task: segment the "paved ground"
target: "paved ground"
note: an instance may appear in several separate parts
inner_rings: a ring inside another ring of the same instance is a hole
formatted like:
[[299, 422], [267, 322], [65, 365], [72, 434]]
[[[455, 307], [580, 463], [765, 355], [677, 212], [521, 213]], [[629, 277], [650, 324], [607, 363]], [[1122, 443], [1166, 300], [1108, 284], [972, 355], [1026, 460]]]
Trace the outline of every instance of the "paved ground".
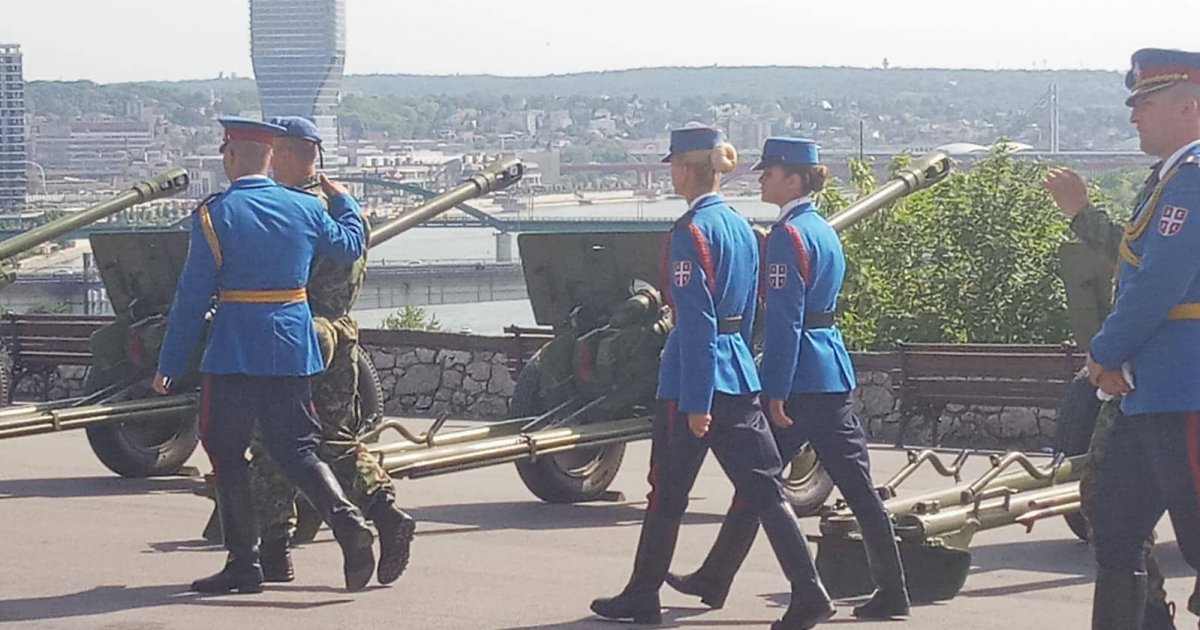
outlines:
[[[187, 479], [125, 480], [112, 477], [91, 455], [82, 432], [0, 442], [0, 628], [57, 628], [114, 630], [391, 627], [420, 629], [609, 630], [621, 626], [595, 621], [586, 608], [591, 598], [618, 592], [628, 575], [642, 511], [648, 444], [633, 445], [614, 487], [629, 495], [626, 503], [569, 506], [544, 505], [529, 496], [510, 465], [399, 485], [401, 495], [421, 522], [412, 567], [396, 585], [348, 595], [340, 590], [340, 556], [327, 531], [295, 554], [299, 579], [258, 596], [201, 597], [185, 592], [190, 580], [218, 569], [224, 556], [197, 539], [212, 504], [191, 494], [194, 483]], [[1061, 520], [1041, 524], [1028, 536], [1019, 527], [987, 532], [976, 538], [972, 573], [961, 595], [950, 602], [917, 608], [907, 626], [893, 623], [861, 624], [852, 627], [1005, 629], [1034, 625], [1067, 629], [1087, 627], [1093, 569], [1090, 548], [1073, 540]], [[708, 611], [693, 599], [664, 590], [667, 626], [683, 628], [764, 628], [781, 613], [786, 587], [767, 545], [759, 541], [740, 575], [726, 610]], [[675, 566], [686, 571], [697, 566], [713, 537], [732, 492], [710, 457], [694, 492], [692, 509], [681, 538]], [[1164, 522], [1161, 552], [1172, 598], [1182, 602], [1191, 590], [1191, 574]], [[875, 451], [877, 476], [890, 475], [904, 460], [896, 451]], [[941, 482], [917, 475], [910, 488], [935, 487]], [[1194, 628], [1195, 619], [1181, 612], [1179, 628]], [[848, 607], [834, 621], [851, 622]], [[192, 462], [208, 469], [198, 456]]]

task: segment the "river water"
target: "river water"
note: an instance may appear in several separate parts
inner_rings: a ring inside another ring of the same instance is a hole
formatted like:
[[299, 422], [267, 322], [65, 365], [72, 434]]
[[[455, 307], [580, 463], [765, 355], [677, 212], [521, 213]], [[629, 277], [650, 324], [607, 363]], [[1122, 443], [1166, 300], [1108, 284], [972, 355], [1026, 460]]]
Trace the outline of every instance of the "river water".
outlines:
[[[494, 261], [496, 254], [495, 231], [489, 228], [416, 228], [371, 250], [368, 259], [374, 263], [386, 262], [393, 264], [406, 261], [414, 265], [454, 260]], [[497, 335], [508, 325], [536, 325], [528, 299], [511, 301], [425, 306], [421, 308], [436, 317], [445, 331]], [[686, 209], [686, 203], [679, 198], [647, 202], [628, 201], [547, 207], [496, 214], [505, 219], [540, 217], [553, 218], [670, 218], [680, 216]], [[742, 214], [755, 221], [771, 221], [778, 215], [779, 208], [754, 198], [729, 198], [730, 204]], [[370, 309], [354, 311], [363, 329], [378, 327], [394, 309]]]

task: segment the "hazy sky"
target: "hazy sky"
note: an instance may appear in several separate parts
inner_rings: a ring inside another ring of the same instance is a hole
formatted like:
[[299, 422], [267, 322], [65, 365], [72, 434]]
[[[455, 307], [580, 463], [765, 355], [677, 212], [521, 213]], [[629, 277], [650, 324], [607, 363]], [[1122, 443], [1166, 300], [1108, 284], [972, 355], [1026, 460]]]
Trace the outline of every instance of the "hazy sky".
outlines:
[[[833, 65], [878, 66], [886, 56], [893, 66], [926, 67], [1126, 69], [1131, 50], [1147, 46], [1200, 49], [1200, 0], [1145, 0], [1119, 3], [1097, 0], [671, 0], [348, 0], [348, 73], [472, 74], [531, 75], [666, 65]], [[101, 82], [215, 77], [219, 72], [250, 76], [248, 0], [0, 0], [0, 42], [23, 45], [26, 80], [85, 78]]]

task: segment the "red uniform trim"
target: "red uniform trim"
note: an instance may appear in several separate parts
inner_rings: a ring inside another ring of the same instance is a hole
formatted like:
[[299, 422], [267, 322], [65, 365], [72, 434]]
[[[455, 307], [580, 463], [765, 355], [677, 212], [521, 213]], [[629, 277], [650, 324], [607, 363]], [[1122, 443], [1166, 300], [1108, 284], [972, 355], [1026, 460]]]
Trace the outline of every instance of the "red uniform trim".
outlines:
[[212, 458], [210, 450], [208, 446], [208, 433], [211, 410], [211, 376], [206, 373], [201, 375], [200, 397], [198, 415], [198, 425], [200, 438], [205, 447], [205, 451], [209, 454], [209, 460], [213, 470], [213, 476], [214, 480], [219, 479], [219, 472], [216, 460]]
[[1197, 506], [1200, 510], [1200, 412], [1194, 411], [1186, 413], [1186, 448], [1193, 489], [1196, 495]]
[[786, 230], [793, 243], [797, 260], [797, 264], [801, 277], [804, 282], [806, 287], [811, 286], [810, 281], [810, 269], [807, 251], [802, 237], [798, 229], [790, 224], [786, 224]]
[[[657, 509], [660, 495], [660, 473], [659, 464], [652, 451], [648, 481], [652, 489], [647, 496], [647, 511], [652, 512]], [[666, 402], [667, 442], [670, 443], [674, 438], [674, 428], [677, 411], [677, 401], [669, 398]]]
[[670, 260], [669, 258], [670, 246], [673, 230], [669, 230], [664, 237], [661, 249], [659, 269], [660, 273], [660, 288], [667, 306], [673, 306], [673, 300], [670, 289], [671, 284], [670, 269]]
[[712, 256], [706, 240], [700, 229], [693, 223], [689, 223], [688, 227], [694, 243], [699, 261], [705, 272], [706, 276], [706, 284], [710, 292], [715, 292], [716, 286], [716, 276]]
[[225, 135], [225, 140], [242, 140], [271, 145], [278, 135], [270, 131], [251, 128], [227, 128]]
[[767, 272], [768, 268], [767, 257], [767, 247], [770, 233], [766, 234], [756, 231], [755, 234], [758, 246], [759, 260], [759, 274], [757, 291], [759, 300], [765, 301], [767, 288]]

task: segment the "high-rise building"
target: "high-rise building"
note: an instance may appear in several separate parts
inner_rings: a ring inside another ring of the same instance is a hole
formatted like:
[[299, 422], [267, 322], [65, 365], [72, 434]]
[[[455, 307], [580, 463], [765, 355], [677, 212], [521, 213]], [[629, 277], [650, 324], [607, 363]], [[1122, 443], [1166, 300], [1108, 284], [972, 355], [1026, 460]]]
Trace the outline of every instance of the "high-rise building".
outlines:
[[264, 118], [287, 115], [303, 116], [313, 121], [320, 131], [327, 156], [337, 155], [337, 125], [336, 112], [344, 66], [346, 45], [345, 0], [250, 0], [252, 60]]
[[27, 189], [26, 166], [26, 141], [23, 66], [21, 48], [14, 44], [0, 44], [0, 211], [19, 211], [24, 209]]

